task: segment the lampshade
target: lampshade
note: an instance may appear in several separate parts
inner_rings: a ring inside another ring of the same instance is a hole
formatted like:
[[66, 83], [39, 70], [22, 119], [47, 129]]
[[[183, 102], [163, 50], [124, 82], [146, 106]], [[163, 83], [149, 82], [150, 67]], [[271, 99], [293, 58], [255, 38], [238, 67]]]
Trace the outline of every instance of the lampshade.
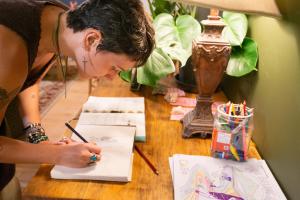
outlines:
[[230, 11], [241, 12], [249, 14], [253, 14], [269, 16], [274, 17], [281, 17], [281, 14], [276, 4], [275, 0], [171, 0], [171, 1], [198, 6], [200, 7], [211, 8], [215, 8], [217, 9]]

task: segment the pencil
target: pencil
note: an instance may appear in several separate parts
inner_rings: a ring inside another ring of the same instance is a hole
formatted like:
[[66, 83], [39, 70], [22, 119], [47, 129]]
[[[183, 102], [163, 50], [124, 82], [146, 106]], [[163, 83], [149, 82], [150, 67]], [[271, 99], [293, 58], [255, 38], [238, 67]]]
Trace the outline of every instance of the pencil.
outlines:
[[88, 143], [88, 142], [85, 138], [80, 135], [82, 134], [79, 134], [76, 130], [72, 128], [70, 124], [66, 123], [65, 124], [67, 127], [68, 128], [82, 140], [83, 142]]
[[138, 145], [134, 145], [135, 150], [138, 152], [138, 153], [145, 161], [151, 169], [156, 175], [159, 175], [159, 172], [158, 171], [154, 166], [149, 160], [142, 152], [137, 146]]

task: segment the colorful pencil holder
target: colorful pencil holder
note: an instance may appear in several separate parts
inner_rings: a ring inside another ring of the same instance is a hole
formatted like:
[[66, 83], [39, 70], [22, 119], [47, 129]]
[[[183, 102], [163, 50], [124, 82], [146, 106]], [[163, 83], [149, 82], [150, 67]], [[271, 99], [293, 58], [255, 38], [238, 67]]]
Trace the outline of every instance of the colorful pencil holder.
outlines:
[[253, 130], [254, 129], [253, 120], [253, 109], [249, 108], [242, 104], [230, 104], [230, 108], [227, 104], [222, 104], [217, 107], [217, 111], [214, 117], [214, 127], [212, 135], [211, 154], [213, 157], [227, 159], [231, 159], [237, 161], [246, 161], [248, 157], [248, 152]]

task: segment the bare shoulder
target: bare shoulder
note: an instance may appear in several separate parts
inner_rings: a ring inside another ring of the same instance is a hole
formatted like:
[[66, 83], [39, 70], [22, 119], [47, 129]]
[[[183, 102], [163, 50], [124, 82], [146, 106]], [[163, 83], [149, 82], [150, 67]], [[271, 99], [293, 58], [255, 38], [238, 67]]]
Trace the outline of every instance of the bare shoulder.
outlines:
[[0, 123], [1, 121], [1, 115], [4, 111], [9, 102], [14, 98], [21, 88], [27, 76], [28, 70], [28, 60], [26, 44], [25, 43], [20, 36], [18, 36], [15, 32], [4, 26], [0, 25]]
[[[24, 41], [17, 33], [2, 25], [0, 25], [0, 85], [2, 85], [4, 80], [5, 82], [9, 81], [6, 79], [13, 79], [18, 82], [19, 79], [23, 79], [27, 75], [28, 67], [28, 56], [27, 49], [26, 45]], [[9, 77], [5, 76], [7, 75], [11, 75]]]

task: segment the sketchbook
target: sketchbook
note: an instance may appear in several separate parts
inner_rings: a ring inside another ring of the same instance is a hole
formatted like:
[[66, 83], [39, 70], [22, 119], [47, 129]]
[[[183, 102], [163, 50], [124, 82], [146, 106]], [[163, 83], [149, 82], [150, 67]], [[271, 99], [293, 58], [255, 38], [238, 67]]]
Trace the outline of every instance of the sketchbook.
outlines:
[[132, 126], [136, 126], [136, 130], [135, 141], [146, 141], [145, 117], [145, 113], [144, 98], [142, 97], [98, 97], [90, 96], [87, 102], [83, 106], [78, 122], [78, 124], [87, 125], [102, 125], [125, 126], [127, 125]]
[[[90, 166], [83, 168], [72, 168], [56, 165], [51, 171], [51, 177], [57, 179], [67, 179], [96, 180], [113, 181], [126, 182], [131, 181], [132, 168], [133, 158], [133, 149], [134, 137], [136, 129], [135, 127], [127, 126], [109, 126], [87, 125], [78, 124], [75, 129], [89, 142], [94, 142], [101, 147], [101, 160]], [[73, 133], [72, 139], [78, 141], [82, 141]]]
[[176, 154], [169, 158], [169, 162], [173, 183], [175, 200], [187, 199], [185, 200], [194, 199], [208, 200], [219, 199], [227, 200], [231, 199], [240, 200], [270, 200], [284, 200], [286, 198], [280, 188], [264, 160], [249, 159], [247, 162], [238, 162], [213, 158], [205, 156], [197, 156]]

